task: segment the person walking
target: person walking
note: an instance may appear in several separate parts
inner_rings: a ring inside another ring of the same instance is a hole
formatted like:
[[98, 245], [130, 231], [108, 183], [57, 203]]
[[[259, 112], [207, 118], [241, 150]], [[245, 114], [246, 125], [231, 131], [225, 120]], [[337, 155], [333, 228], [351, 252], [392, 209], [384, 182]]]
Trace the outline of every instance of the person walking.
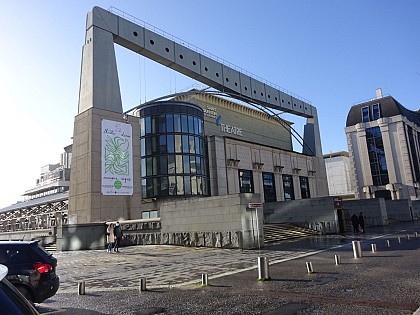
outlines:
[[111, 252], [115, 241], [114, 226], [114, 224], [112, 223], [110, 223], [107, 228], [106, 234], [107, 236], [107, 244], [108, 242], [107, 248], [107, 252]]
[[118, 221], [117, 220], [115, 227], [114, 226], [115, 243], [114, 250], [115, 252], [119, 252], [119, 248], [121, 243], [121, 241], [123, 237], [123, 233], [120, 225]]
[[360, 228], [360, 231], [363, 233], [365, 233], [365, 219], [363, 215], [363, 212], [360, 212], [358, 219]]
[[357, 234], [359, 231], [359, 220], [356, 214], [353, 214], [351, 218], [352, 226], [353, 226], [353, 230], [354, 234]]

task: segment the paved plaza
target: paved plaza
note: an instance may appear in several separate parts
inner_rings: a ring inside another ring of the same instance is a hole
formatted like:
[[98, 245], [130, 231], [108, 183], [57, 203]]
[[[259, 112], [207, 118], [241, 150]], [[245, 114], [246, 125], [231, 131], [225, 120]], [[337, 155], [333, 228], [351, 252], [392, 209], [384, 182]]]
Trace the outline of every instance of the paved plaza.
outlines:
[[[373, 229], [362, 235], [324, 236], [308, 237], [293, 241], [286, 241], [257, 250], [242, 250], [164, 246], [135, 246], [122, 248], [120, 253], [107, 253], [105, 249], [73, 252], [59, 252], [54, 254], [58, 260], [57, 272], [60, 276], [61, 286], [56, 295], [37, 307], [42, 311], [71, 315], [128, 314], [287, 314], [379, 314], [401, 315], [415, 313], [420, 305], [420, 236], [415, 237], [415, 232], [420, 230], [420, 221]], [[269, 258], [271, 281], [258, 282], [257, 259], [260, 255]], [[363, 257], [354, 258], [352, 240], [361, 240]], [[85, 282], [86, 295], [78, 295], [78, 284], [81, 280]], [[147, 291], [139, 291], [140, 278], [147, 278]], [[202, 273], [208, 274], [210, 286], [201, 286]], [[307, 273], [307, 261], [312, 263], [314, 273]], [[335, 265], [335, 254], [340, 256], [341, 264]], [[371, 244], [377, 245], [377, 252], [371, 252]]]

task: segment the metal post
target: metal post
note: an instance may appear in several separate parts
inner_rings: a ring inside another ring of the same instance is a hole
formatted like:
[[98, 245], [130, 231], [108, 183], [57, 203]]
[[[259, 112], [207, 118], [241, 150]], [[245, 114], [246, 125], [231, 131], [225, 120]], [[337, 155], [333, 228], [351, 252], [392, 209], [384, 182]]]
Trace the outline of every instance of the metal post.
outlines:
[[399, 237], [397, 237], [398, 244], [401, 244], [401, 238]]
[[407, 240], [410, 240], [410, 235], [408, 233], [406, 236]]
[[208, 286], [208, 274], [204, 273], [202, 275], [202, 286]]
[[417, 238], [418, 237], [418, 233], [416, 232], [414, 232], [414, 237]]
[[82, 282], [78, 282], [78, 295], [85, 295], [85, 281], [80, 281]]
[[353, 250], [354, 256], [354, 258], [361, 258], [362, 256], [362, 251], [360, 241], [352, 241]]
[[385, 241], [386, 247], [388, 247], [389, 249], [390, 245], [390, 241], [388, 240]]
[[256, 219], [257, 233], [257, 239], [259, 251], [260, 254], [260, 240], [259, 227], [258, 212], [258, 208], [255, 208]]
[[371, 244], [371, 248], [373, 254], [374, 253], [377, 251], [376, 246], [376, 244]]
[[308, 273], [314, 273], [313, 267], [311, 262], [306, 262], [306, 265]]
[[264, 257], [258, 257], [258, 280], [263, 280], [267, 279], [265, 277], [266, 273], [265, 268], [265, 261]]
[[335, 263], [336, 265], [340, 265], [341, 263], [341, 259], [340, 255], [335, 255]]
[[146, 278], [140, 278], [139, 285], [139, 291], [144, 291], [148, 290], [146, 288]]
[[271, 279], [269, 271], [269, 261], [268, 257], [264, 257], [264, 267], [265, 273], [264, 275], [266, 280], [269, 279]]

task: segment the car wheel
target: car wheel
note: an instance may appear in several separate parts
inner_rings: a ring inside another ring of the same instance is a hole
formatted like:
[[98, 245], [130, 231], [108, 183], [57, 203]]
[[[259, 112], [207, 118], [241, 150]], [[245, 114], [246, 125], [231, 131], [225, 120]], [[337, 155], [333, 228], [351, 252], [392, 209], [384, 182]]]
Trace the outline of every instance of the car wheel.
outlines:
[[23, 286], [17, 286], [18, 291], [28, 300], [32, 302], [32, 298], [33, 299], [31, 294], [28, 289]]

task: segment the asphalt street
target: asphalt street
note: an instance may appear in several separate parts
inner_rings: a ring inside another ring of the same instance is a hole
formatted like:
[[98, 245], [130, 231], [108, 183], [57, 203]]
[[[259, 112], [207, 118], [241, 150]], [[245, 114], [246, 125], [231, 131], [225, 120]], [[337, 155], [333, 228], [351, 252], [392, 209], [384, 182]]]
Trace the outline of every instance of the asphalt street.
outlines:
[[[85, 314], [255, 314], [413, 314], [420, 306], [420, 221], [388, 225], [384, 228], [371, 228], [364, 234], [307, 237], [292, 241], [286, 241], [271, 245], [259, 250], [241, 250], [168, 246], [135, 246], [122, 248], [119, 253], [100, 250], [54, 253], [58, 260], [57, 272], [61, 280], [60, 288], [55, 296], [36, 306], [43, 313], [80, 315]], [[258, 281], [258, 257], [268, 257], [270, 281]], [[354, 258], [352, 240], [361, 241], [362, 257]], [[78, 295], [78, 285], [84, 281], [85, 295]], [[139, 291], [141, 278], [146, 279], [146, 291]], [[202, 286], [202, 274], [208, 274], [208, 286]], [[314, 273], [308, 273], [307, 265], [310, 261]], [[341, 259], [341, 264], [336, 264], [336, 254]], [[378, 249], [372, 253], [372, 243]]]

